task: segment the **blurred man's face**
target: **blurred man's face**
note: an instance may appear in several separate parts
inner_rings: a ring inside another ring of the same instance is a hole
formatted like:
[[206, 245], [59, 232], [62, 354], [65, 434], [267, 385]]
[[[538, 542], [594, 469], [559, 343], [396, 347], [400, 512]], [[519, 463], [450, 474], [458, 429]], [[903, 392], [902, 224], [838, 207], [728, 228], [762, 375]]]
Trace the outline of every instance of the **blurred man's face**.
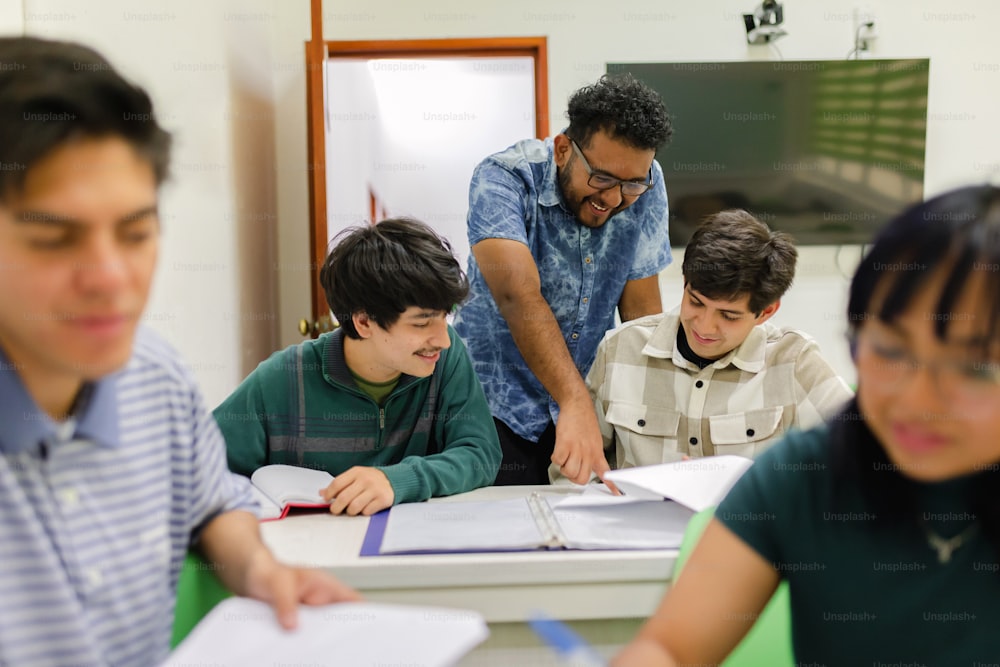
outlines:
[[[120, 138], [78, 141], [64, 145], [30, 168], [22, 191], [8, 196], [0, 205], [0, 345], [37, 402], [49, 412], [74, 395], [84, 381], [100, 378], [122, 367], [130, 357], [135, 330], [147, 300], [158, 251], [157, 187], [152, 167]], [[55, 402], [40, 399], [40, 394], [63, 397]]]

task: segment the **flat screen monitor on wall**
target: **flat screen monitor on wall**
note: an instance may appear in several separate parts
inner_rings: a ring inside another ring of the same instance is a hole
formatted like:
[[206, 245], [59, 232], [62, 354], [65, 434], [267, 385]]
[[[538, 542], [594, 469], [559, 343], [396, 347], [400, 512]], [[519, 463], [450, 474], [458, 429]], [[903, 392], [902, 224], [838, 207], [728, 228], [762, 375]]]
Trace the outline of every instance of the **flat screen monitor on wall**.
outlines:
[[607, 64], [608, 73], [628, 71], [660, 92], [673, 119], [674, 137], [656, 156], [665, 173], [671, 212], [671, 245], [684, 246], [698, 222], [708, 214], [728, 208], [746, 208], [774, 229], [791, 233], [798, 244], [825, 245], [869, 243], [875, 231], [903, 207], [923, 199], [929, 59], [894, 60]]

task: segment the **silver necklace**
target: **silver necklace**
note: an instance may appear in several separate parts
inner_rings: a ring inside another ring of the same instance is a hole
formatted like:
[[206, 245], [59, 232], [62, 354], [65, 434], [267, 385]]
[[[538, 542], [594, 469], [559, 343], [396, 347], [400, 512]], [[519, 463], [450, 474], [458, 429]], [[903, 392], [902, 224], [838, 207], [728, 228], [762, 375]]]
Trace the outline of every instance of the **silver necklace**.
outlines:
[[937, 552], [939, 563], [946, 564], [950, 561], [953, 552], [965, 544], [969, 537], [973, 535], [978, 527], [978, 522], [974, 522], [958, 534], [948, 539], [942, 537], [930, 529], [925, 523], [923, 527], [929, 546]]

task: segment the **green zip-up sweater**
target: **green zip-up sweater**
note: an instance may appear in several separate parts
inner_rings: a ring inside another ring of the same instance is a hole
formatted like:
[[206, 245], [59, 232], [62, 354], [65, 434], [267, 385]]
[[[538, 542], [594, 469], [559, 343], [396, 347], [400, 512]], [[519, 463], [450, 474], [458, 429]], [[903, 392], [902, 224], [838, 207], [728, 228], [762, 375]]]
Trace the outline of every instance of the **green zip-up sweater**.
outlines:
[[431, 377], [418, 378], [404, 374], [381, 406], [357, 387], [345, 362], [342, 329], [276, 352], [258, 366], [213, 413], [226, 439], [229, 465], [233, 471], [248, 476], [263, 465], [279, 463], [322, 469], [335, 476], [354, 466], [378, 467], [387, 477], [394, 491], [394, 503], [421, 501], [430, 497], [454, 494], [493, 484], [502, 457], [492, 416], [463, 342], [449, 325], [450, 348], [443, 350]]

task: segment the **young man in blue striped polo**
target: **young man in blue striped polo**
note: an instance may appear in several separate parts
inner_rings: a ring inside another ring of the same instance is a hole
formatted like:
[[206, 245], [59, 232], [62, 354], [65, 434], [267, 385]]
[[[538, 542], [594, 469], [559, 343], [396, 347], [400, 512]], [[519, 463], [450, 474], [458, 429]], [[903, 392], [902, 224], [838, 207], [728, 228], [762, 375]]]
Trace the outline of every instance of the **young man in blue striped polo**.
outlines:
[[0, 552], [0, 665], [108, 665], [146, 667], [162, 662], [169, 648], [176, 585], [184, 554], [195, 544], [214, 563], [223, 582], [234, 592], [271, 602], [285, 627], [294, 626], [296, 602], [323, 603], [356, 598], [355, 593], [324, 573], [279, 565], [261, 542], [248, 484], [226, 470], [224, 442], [189, 373], [166, 342], [138, 325], [147, 299], [159, 247], [158, 188], [167, 173], [170, 138], [157, 124], [147, 93], [125, 81], [98, 53], [79, 45], [28, 38], [0, 38], [0, 301]]

